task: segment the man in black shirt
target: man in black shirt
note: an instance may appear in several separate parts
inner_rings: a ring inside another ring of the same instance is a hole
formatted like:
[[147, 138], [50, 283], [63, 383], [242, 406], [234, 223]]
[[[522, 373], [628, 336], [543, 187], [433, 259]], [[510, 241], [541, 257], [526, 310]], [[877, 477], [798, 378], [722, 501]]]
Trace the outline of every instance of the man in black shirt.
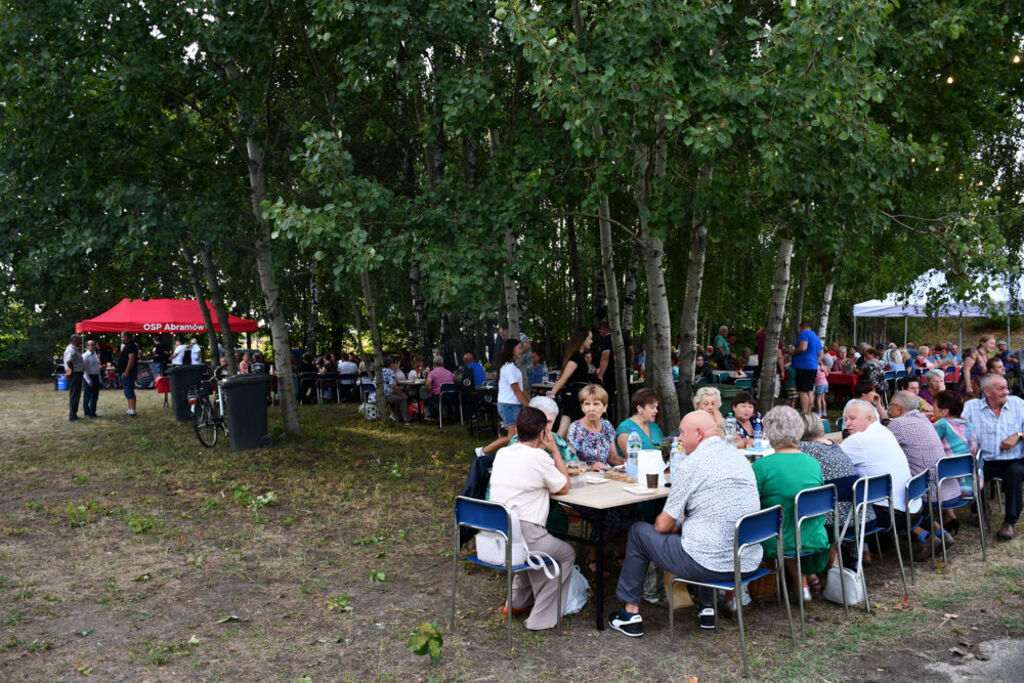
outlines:
[[163, 375], [170, 358], [170, 350], [158, 337], [153, 348], [151, 355], [153, 366], [154, 375]]
[[126, 415], [133, 418], [137, 416], [136, 407], [135, 384], [138, 369], [139, 349], [134, 340], [131, 332], [125, 331], [120, 334], [122, 343], [117, 366], [118, 372], [122, 378], [123, 392], [127, 400], [128, 409]]

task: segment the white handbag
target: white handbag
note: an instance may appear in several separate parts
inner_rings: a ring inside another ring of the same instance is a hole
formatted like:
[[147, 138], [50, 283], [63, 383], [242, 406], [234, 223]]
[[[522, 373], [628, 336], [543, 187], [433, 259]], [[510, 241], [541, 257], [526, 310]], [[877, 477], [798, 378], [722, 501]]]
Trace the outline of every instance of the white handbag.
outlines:
[[[560, 568], [550, 555], [541, 551], [531, 551], [524, 540], [518, 515], [514, 510], [509, 510], [510, 519], [509, 540], [511, 547], [511, 560], [513, 568], [525, 564], [536, 570], [543, 570], [548, 580], [560, 575]], [[487, 563], [504, 567], [506, 560], [506, 542], [503, 535], [495, 531], [479, 531], [476, 536], [476, 546], [478, 559]]]
[[[844, 597], [843, 588], [845, 584], [846, 606], [853, 606], [863, 603], [865, 599], [863, 569], [863, 547], [867, 516], [865, 509], [865, 514], [861, 515], [861, 527], [857, 549], [858, 565], [858, 572], [845, 568], [840, 569], [839, 565], [834, 565], [829, 569], [823, 595], [825, 599], [841, 605], [844, 604]], [[845, 537], [850, 519], [846, 518], [839, 537], [841, 544], [841, 539]], [[837, 548], [837, 552], [842, 552], [841, 548]]]

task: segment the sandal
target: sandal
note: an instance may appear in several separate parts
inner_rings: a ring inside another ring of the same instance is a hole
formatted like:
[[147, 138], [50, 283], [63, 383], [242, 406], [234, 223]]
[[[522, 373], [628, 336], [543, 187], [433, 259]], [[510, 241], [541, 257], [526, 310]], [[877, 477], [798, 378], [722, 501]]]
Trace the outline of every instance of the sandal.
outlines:
[[806, 580], [809, 588], [811, 592], [816, 593], [820, 593], [822, 589], [822, 585], [819, 578], [816, 574], [806, 575]]

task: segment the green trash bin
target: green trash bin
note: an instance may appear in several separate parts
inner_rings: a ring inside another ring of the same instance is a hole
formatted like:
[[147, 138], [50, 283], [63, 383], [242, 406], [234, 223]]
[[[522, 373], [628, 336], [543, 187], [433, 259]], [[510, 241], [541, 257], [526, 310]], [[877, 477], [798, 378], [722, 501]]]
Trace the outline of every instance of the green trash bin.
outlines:
[[238, 375], [221, 380], [220, 389], [224, 394], [225, 414], [232, 450], [243, 450], [268, 447], [273, 443], [268, 433], [267, 404], [266, 402], [268, 375], [257, 374], [255, 375]]
[[188, 400], [188, 392], [190, 388], [200, 384], [202, 375], [206, 369], [204, 365], [177, 365], [169, 368], [166, 372], [170, 381], [170, 396], [175, 418], [178, 422], [191, 420], [192, 415]]

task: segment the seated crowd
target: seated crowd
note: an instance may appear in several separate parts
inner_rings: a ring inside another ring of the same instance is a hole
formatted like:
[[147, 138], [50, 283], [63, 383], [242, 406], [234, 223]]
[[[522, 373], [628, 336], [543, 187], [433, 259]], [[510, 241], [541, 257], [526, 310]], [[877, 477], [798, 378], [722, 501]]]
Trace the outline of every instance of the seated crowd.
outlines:
[[[740, 517], [774, 505], [782, 506], [784, 561], [790, 595], [812, 600], [825, 578], [834, 539], [831, 515], [804, 523], [802, 575], [798, 575], [795, 560], [794, 497], [802, 490], [833, 483], [840, 492], [839, 527], [853, 527], [850, 491], [857, 478], [885, 474], [892, 478], [892, 509], [880, 503], [866, 509], [866, 527], [910, 524], [915, 558], [929, 557], [945, 535], [945, 546], [954, 545], [959, 523], [951, 509], [933, 521], [920, 500], [906, 501], [907, 480], [925, 470], [931, 471], [930, 500], [947, 504], [960, 499], [962, 482], [951, 480], [936, 488], [936, 463], [945, 456], [982, 453], [985, 480], [998, 476], [1004, 481], [1004, 521], [996, 537], [1010, 540], [1021, 509], [1021, 485], [1024, 480], [1024, 400], [1007, 395], [1006, 378], [991, 372], [977, 379], [983, 397], [962, 402], [960, 394], [930, 382], [924, 399], [918, 380], [895, 393], [886, 412], [873, 384], [863, 383], [843, 410], [847, 437], [838, 443], [826, 436], [819, 416], [778, 405], [763, 416], [763, 430], [775, 453], [752, 462], [723, 438], [720, 396], [713, 387], [694, 398], [694, 410], [679, 423], [679, 442], [685, 454], [662, 510], [619, 509], [607, 519], [604, 534], [624, 553], [616, 593], [623, 605], [607, 617], [609, 626], [629, 636], [643, 636], [642, 600], [658, 601], [644, 592], [650, 564], [691, 580], [731, 581], [733, 577], [733, 528]], [[490, 497], [504, 502], [538, 526], [554, 527], [547, 503], [549, 495], [569, 490], [564, 464], [576, 459], [595, 472], [623, 463], [628, 434], [638, 433], [645, 448], [659, 448], [663, 437], [656, 421], [660, 398], [648, 388], [636, 391], [631, 402], [631, 415], [616, 426], [606, 419], [608, 393], [593, 383], [577, 392], [578, 416], [570, 421], [565, 441], [552, 431], [558, 407], [546, 397], [545, 426], [523, 434], [525, 407], [516, 414], [517, 436], [510, 445], [488, 445], [477, 454], [496, 453]], [[549, 628], [555, 625], [554, 586], [533, 570], [517, 582], [511, 605], [514, 613], [534, 605], [526, 628]], [[715, 629], [717, 609], [735, 609], [737, 597], [698, 587], [695, 596], [699, 627]], [[753, 398], [744, 391], [733, 404], [741, 439], [747, 439], [757, 418]], [[566, 568], [574, 561], [573, 549], [540, 528], [529, 532]], [[740, 572], [747, 577], [776, 552], [773, 542], [743, 551]], [[505, 492], [509, 480], [519, 485], [528, 478], [532, 507], [517, 508], [517, 492]], [[845, 566], [856, 570], [860, 562], [871, 563], [870, 552], [858, 558], [854, 544], [841, 544]], [[528, 458], [518, 456], [526, 448], [534, 449]], [[589, 570], [596, 570], [591, 553]]]

